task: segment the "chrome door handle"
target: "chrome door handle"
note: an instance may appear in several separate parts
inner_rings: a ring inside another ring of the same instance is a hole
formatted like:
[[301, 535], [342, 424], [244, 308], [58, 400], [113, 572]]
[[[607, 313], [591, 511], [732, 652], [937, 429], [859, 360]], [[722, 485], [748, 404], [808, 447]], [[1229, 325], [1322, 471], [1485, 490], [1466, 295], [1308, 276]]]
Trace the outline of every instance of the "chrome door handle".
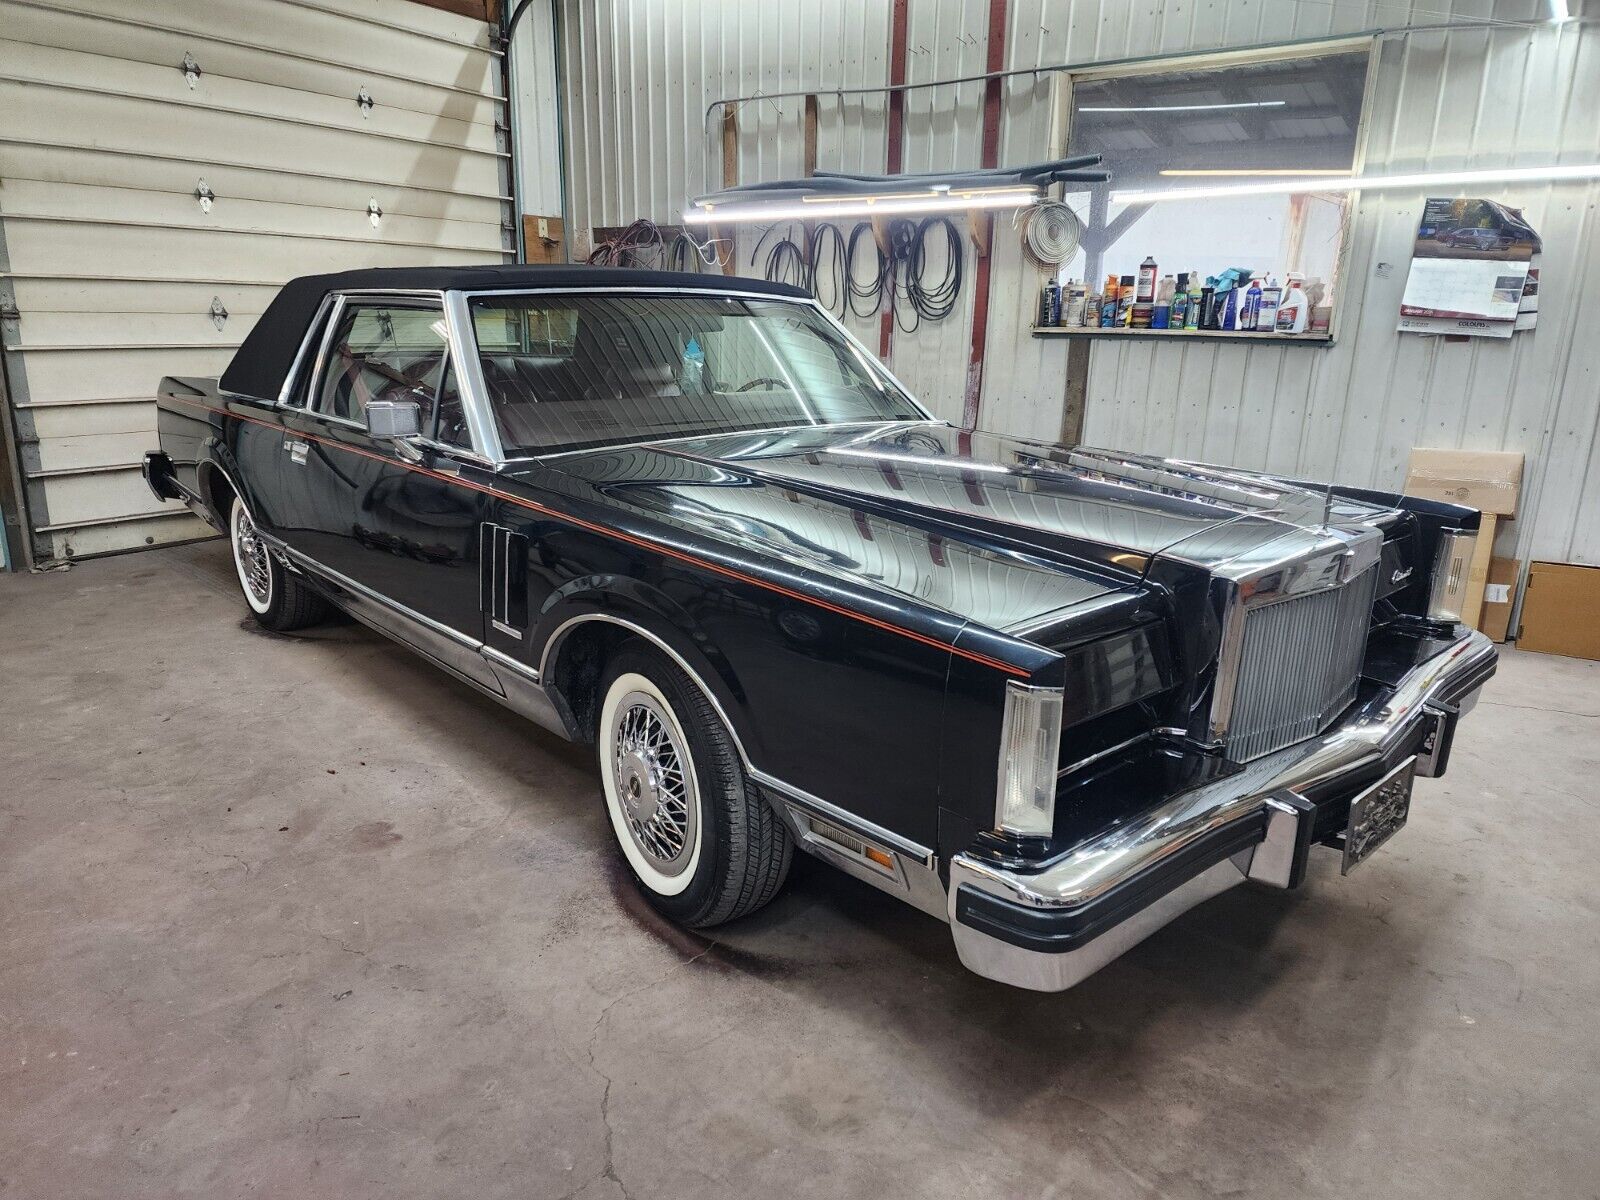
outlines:
[[306, 442], [286, 437], [284, 448], [290, 455], [292, 462], [298, 465], [304, 465], [309, 444]]

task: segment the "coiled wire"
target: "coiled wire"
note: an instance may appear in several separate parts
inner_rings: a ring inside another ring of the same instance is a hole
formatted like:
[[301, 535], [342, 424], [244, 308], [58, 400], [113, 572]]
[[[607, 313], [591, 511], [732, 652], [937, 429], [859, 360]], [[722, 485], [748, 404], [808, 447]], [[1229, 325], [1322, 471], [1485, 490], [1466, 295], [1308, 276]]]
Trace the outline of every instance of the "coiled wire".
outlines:
[[[924, 321], [940, 322], [955, 312], [965, 280], [965, 245], [961, 231], [950, 217], [935, 214], [919, 220], [895, 219], [884, 223], [882, 246], [869, 221], [857, 222], [847, 230], [830, 221], [814, 225], [809, 240], [799, 223], [780, 223], [766, 228], [750, 254], [749, 263], [767, 279], [809, 290], [826, 308], [842, 317], [868, 318], [889, 307], [898, 328], [911, 333]], [[669, 242], [655, 222], [641, 218], [594, 248], [587, 260], [592, 265], [657, 268], [691, 272], [722, 265], [714, 242], [701, 243], [687, 232], [676, 233]]]

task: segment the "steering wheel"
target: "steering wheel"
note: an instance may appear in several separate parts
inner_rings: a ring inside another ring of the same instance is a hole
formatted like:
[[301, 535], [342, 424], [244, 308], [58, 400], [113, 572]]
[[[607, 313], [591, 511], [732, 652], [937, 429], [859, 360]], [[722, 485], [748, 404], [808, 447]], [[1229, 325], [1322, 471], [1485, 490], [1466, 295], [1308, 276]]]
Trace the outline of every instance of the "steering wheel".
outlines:
[[748, 381], [737, 388], [736, 392], [743, 393], [763, 384], [784, 389], [790, 387], [786, 381], [768, 377], [759, 377]]

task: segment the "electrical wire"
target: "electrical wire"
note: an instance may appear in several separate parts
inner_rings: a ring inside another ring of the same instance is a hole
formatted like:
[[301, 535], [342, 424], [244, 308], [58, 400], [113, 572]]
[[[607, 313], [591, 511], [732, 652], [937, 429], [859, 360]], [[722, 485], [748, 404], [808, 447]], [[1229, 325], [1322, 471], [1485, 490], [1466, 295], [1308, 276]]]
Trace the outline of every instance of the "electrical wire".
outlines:
[[698, 272], [707, 267], [721, 267], [721, 261], [714, 241], [701, 242], [686, 231], [676, 232], [668, 242], [661, 227], [649, 219], [638, 219], [611, 238], [601, 242], [594, 247], [586, 261], [591, 265], [627, 267], [652, 267], [669, 270]]
[[1072, 257], [1078, 249], [1084, 230], [1082, 220], [1070, 206], [1060, 201], [1049, 201], [1028, 209], [1023, 237], [1023, 248], [1036, 265], [1048, 270], [1054, 269]]

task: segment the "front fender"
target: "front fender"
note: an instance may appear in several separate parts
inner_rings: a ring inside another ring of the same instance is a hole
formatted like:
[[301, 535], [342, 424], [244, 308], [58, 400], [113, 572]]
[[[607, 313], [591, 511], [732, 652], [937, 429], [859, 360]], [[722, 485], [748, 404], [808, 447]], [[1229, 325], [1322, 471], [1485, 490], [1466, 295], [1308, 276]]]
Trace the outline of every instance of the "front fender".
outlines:
[[[756, 728], [750, 719], [747, 696], [731, 663], [698, 625], [693, 615], [658, 588], [638, 579], [613, 575], [593, 575], [576, 578], [550, 594], [537, 617], [531, 642], [539, 647], [537, 669], [548, 690], [559, 694], [557, 683], [563, 649], [574, 634], [597, 622], [646, 640], [676, 662], [707, 695], [733, 737], [747, 765], [753, 765], [761, 748]], [[559, 699], [571, 711], [567, 696]]]

